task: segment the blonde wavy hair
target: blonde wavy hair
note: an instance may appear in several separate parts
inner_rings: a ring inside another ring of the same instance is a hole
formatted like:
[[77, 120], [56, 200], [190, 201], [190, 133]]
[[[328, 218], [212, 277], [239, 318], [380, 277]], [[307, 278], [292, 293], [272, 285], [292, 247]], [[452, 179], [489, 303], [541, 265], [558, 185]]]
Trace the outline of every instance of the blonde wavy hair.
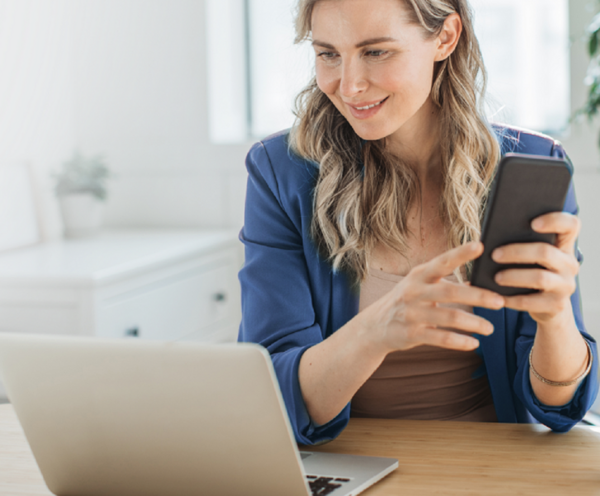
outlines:
[[[363, 142], [330, 100], [317, 86], [315, 77], [296, 99], [296, 122], [290, 134], [290, 145], [297, 154], [319, 165], [319, 173], [314, 194], [314, 213], [311, 230], [319, 251], [333, 264], [334, 270], [348, 270], [358, 284], [368, 275], [369, 259], [375, 245], [381, 244], [403, 255], [407, 253], [409, 232], [407, 224], [408, 208], [419, 199], [420, 187], [416, 174], [403, 160], [386, 150], [386, 139]], [[484, 116], [483, 101], [486, 85], [486, 74], [478, 42], [473, 29], [472, 14], [467, 0], [397, 0], [405, 3], [410, 22], [422, 26], [426, 36], [434, 37], [439, 34], [447, 17], [456, 12], [461, 17], [463, 28], [458, 44], [450, 57], [436, 64], [431, 94], [434, 103], [440, 110], [440, 147], [444, 180], [443, 194], [440, 203], [440, 213], [448, 232], [448, 249], [480, 238], [481, 216], [490, 183], [500, 156], [500, 147], [492, 129]], [[317, 0], [299, 0], [296, 21], [296, 43], [310, 38], [312, 13]]]

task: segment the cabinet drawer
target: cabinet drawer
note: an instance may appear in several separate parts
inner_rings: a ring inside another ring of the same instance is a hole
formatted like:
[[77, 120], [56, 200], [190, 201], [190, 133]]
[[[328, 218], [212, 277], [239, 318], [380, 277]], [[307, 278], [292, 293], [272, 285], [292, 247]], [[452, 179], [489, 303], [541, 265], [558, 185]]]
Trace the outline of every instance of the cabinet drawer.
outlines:
[[214, 267], [201, 267], [188, 272], [179, 274], [140, 290], [106, 300], [100, 306], [98, 320], [98, 335], [104, 337], [121, 337], [132, 335], [147, 339], [173, 340], [197, 332], [205, 327], [227, 318], [236, 308], [235, 294], [236, 275], [233, 263]]

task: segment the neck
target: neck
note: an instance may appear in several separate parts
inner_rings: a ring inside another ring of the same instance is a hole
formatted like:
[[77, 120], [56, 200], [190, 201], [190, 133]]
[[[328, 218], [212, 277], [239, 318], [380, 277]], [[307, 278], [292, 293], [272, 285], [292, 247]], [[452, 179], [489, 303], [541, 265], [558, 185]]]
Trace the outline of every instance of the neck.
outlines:
[[393, 134], [389, 138], [388, 148], [394, 154], [401, 158], [414, 169], [422, 185], [439, 179], [441, 164], [439, 140], [439, 111], [429, 97], [426, 102], [412, 118]]

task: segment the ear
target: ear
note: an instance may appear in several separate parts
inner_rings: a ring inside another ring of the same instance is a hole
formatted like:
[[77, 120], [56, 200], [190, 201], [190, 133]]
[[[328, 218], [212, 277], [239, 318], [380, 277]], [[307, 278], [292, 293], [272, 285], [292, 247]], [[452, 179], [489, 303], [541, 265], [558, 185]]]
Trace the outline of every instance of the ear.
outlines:
[[441, 61], [447, 59], [454, 51], [459, 41], [462, 30], [462, 21], [460, 17], [456, 12], [447, 17], [437, 38], [437, 43], [438, 43], [435, 61]]

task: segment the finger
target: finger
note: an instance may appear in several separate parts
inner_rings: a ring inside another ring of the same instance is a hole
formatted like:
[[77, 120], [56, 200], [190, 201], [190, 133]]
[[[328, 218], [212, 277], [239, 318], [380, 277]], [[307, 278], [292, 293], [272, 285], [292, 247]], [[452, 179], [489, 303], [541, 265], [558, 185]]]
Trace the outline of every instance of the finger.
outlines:
[[427, 285], [427, 290], [423, 293], [423, 297], [428, 300], [439, 303], [456, 303], [473, 306], [495, 309], [501, 309], [504, 305], [504, 300], [502, 296], [492, 291], [472, 286], [469, 283], [465, 284], [459, 284], [443, 280], [436, 284]]
[[533, 220], [531, 226], [534, 231], [542, 233], [572, 234], [575, 238], [579, 234], [580, 222], [576, 215], [565, 212], [552, 212], [538, 217]]
[[471, 242], [443, 253], [420, 267], [420, 275], [425, 282], [434, 282], [452, 274], [458, 268], [480, 256], [483, 252], [483, 244], [479, 242]]
[[568, 278], [547, 270], [541, 269], [509, 269], [497, 273], [494, 280], [501, 286], [536, 289], [541, 291], [573, 294], [575, 288], [575, 283], [574, 278]]
[[478, 339], [465, 335], [456, 333], [451, 331], [432, 328], [425, 328], [421, 331], [420, 338], [421, 343], [424, 344], [443, 348], [464, 351], [471, 351], [477, 348], [480, 345]]
[[505, 297], [506, 307], [514, 310], [528, 312], [534, 314], [555, 314], [563, 309], [561, 306], [564, 301], [564, 298], [560, 298], [551, 293], [535, 293], [537, 294], [525, 295], [520, 295]]
[[532, 221], [531, 227], [535, 231], [541, 233], [556, 233], [557, 237], [556, 246], [567, 253], [572, 253], [574, 249], [574, 244], [579, 234], [581, 227], [581, 223], [577, 216], [564, 212], [554, 212], [538, 217]]
[[573, 253], [567, 254], [549, 243], [539, 242], [506, 245], [496, 249], [492, 253], [492, 258], [495, 262], [505, 264], [512, 263], [527, 264], [525, 263], [538, 264], [552, 271], [560, 273], [566, 273], [574, 275], [579, 271], [579, 264]]
[[459, 309], [451, 308], [439, 307], [427, 310], [427, 315], [423, 321], [432, 326], [447, 328], [484, 335], [489, 335], [493, 333], [494, 329], [492, 324], [487, 320], [483, 318]]

